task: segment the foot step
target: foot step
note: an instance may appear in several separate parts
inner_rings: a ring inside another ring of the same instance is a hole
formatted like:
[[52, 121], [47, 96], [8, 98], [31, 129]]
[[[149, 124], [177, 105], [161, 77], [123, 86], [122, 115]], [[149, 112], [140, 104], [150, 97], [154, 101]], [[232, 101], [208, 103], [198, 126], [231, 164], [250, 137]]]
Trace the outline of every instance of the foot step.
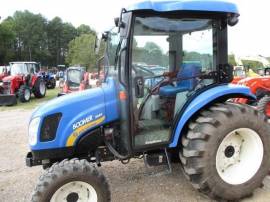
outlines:
[[144, 162], [147, 169], [151, 169], [149, 168], [154, 167], [162, 165], [166, 165], [167, 169], [166, 168], [167, 173], [171, 173], [172, 172], [171, 161], [171, 160], [166, 148], [165, 149], [158, 152], [151, 152], [145, 153], [143, 159], [144, 157]]

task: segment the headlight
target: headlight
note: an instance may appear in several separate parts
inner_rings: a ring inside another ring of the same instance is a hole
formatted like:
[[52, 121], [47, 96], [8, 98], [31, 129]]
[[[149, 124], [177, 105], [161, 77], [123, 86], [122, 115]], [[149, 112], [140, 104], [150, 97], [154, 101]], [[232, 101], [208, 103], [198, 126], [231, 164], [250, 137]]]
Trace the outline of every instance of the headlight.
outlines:
[[28, 140], [30, 145], [33, 146], [37, 143], [38, 130], [40, 122], [40, 118], [38, 117], [33, 119], [32, 119], [29, 125], [28, 132]]
[[40, 141], [43, 142], [51, 141], [55, 139], [57, 130], [62, 114], [60, 113], [56, 113], [47, 116], [43, 119], [42, 124], [40, 131]]

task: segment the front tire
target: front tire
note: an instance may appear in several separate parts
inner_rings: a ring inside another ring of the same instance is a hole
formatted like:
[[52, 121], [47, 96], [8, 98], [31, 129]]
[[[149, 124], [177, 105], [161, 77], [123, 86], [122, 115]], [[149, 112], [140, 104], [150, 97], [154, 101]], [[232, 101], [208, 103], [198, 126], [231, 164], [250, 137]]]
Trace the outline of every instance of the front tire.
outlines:
[[46, 170], [45, 173], [41, 176], [35, 189], [32, 195], [31, 202], [45, 202], [72, 201], [76, 201], [80, 198], [80, 201], [93, 202], [105, 202], [110, 201], [110, 193], [109, 186], [103, 174], [87, 161], [85, 160], [71, 159], [73, 160], [65, 160], [59, 163], [54, 164], [51, 168]]
[[18, 97], [20, 101], [20, 102], [25, 103], [25, 102], [29, 102], [31, 97], [31, 92], [30, 88], [26, 85], [21, 85], [18, 91]]
[[260, 114], [256, 110], [249, 106], [229, 103], [215, 105], [206, 110], [202, 111], [198, 117], [194, 121], [189, 124], [189, 129], [186, 135], [183, 136], [182, 141], [183, 148], [180, 153], [180, 157], [183, 167], [184, 172], [195, 188], [215, 199], [234, 200], [238, 200], [247, 196], [251, 195], [254, 190], [261, 185], [263, 180], [268, 173], [270, 166], [270, 128], [264, 115]]

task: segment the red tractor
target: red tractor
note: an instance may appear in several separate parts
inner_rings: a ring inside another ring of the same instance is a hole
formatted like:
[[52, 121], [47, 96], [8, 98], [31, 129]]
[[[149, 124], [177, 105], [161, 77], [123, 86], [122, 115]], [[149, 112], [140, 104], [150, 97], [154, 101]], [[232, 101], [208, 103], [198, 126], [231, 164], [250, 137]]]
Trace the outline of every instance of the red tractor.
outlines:
[[269, 77], [270, 68], [265, 68], [263, 74], [261, 70], [259, 74], [264, 76], [252, 77], [246, 78], [241, 80], [236, 84], [241, 85], [243, 85], [249, 87], [252, 93], [256, 95], [257, 99], [257, 101], [252, 103], [248, 100], [244, 98], [236, 98], [234, 101], [238, 103], [250, 104], [251, 105], [256, 106], [259, 111], [263, 113], [269, 118], [270, 118], [270, 75]]
[[63, 86], [60, 93], [57, 95], [60, 96], [74, 92], [79, 91], [85, 90], [85, 89], [89, 88], [89, 81], [88, 83], [89, 74], [85, 69], [84, 67], [70, 67], [66, 70], [64, 78], [65, 77]]
[[16, 98], [17, 96], [21, 102], [28, 102], [31, 97], [32, 92], [36, 98], [41, 98], [45, 96], [46, 92], [46, 86], [41, 76], [38, 75], [39, 64], [35, 62], [10, 62], [10, 68], [9, 75], [3, 78], [2, 82], [0, 84], [0, 105], [5, 105], [9, 106], [14, 105], [18, 102]]

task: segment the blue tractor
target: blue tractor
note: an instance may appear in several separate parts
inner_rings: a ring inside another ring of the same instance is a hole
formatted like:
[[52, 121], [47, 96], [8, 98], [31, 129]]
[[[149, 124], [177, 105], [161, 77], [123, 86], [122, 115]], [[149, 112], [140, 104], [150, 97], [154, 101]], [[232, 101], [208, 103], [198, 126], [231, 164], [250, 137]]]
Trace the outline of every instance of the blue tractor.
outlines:
[[47, 89], [54, 89], [56, 86], [56, 81], [53, 75], [54, 74], [48, 71], [44, 71], [39, 73], [42, 77], [46, 84]]
[[[238, 200], [251, 194], [253, 190], [260, 186], [270, 167], [270, 128], [265, 117], [250, 106], [237, 104], [229, 101], [236, 96], [250, 99], [257, 99], [247, 87], [230, 85], [233, 77], [232, 68], [228, 63], [227, 36], [227, 26], [237, 25], [239, 13], [235, 4], [222, 1], [206, 0], [193, 0], [173, 1], [145, 1], [121, 10], [121, 16], [115, 19], [116, 27], [103, 35], [102, 39], [106, 42], [106, 50], [104, 56], [98, 62], [100, 72], [104, 72], [104, 79], [101, 86], [54, 99], [34, 111], [29, 124], [29, 144], [31, 149], [26, 158], [26, 165], [31, 166], [41, 165], [46, 169], [40, 178], [31, 199], [33, 202], [62, 201], [110, 201], [110, 192], [107, 180], [98, 168], [102, 162], [116, 160], [126, 163], [132, 158], [143, 157], [148, 167], [165, 163], [171, 171], [171, 162], [178, 162], [188, 179], [195, 188], [212, 198], [220, 200]], [[159, 75], [153, 75], [136, 70], [136, 64], [141, 64], [150, 70], [154, 66], [166, 67]], [[145, 81], [154, 78], [160, 78], [151, 89]]]

